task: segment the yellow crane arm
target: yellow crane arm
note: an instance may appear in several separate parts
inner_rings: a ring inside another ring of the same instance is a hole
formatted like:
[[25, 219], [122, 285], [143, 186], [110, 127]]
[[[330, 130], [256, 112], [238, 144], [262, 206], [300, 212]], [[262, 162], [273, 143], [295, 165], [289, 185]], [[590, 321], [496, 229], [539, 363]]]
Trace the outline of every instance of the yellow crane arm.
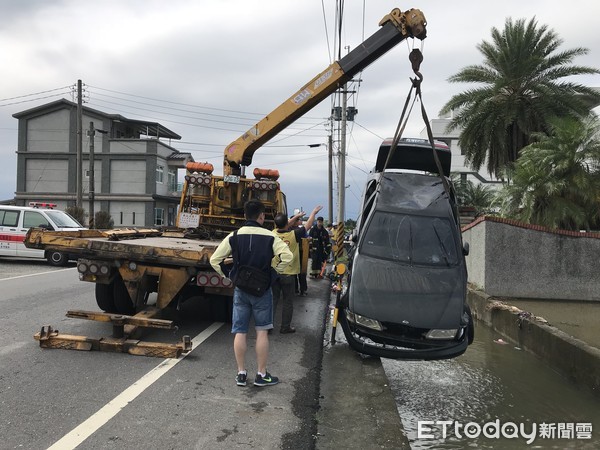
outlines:
[[353, 76], [365, 68], [400, 42], [409, 37], [413, 37], [423, 40], [426, 36], [426, 21], [422, 12], [417, 9], [411, 9], [405, 12], [395, 8], [379, 22], [381, 28], [374, 34], [340, 60], [333, 63], [296, 92], [288, 99], [224, 149], [223, 176], [234, 175], [240, 175], [242, 166], [247, 166], [251, 164], [254, 152], [285, 128], [310, 110], [347, 82]]

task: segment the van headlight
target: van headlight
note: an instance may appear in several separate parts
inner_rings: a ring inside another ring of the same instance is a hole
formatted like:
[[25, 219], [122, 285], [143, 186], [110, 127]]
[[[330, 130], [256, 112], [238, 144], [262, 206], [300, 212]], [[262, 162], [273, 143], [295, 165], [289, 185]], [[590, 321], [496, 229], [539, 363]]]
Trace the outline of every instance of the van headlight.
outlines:
[[359, 314], [356, 314], [346, 309], [346, 317], [348, 321], [357, 325], [361, 326], [379, 331], [383, 331], [383, 328], [380, 322], [377, 320], [366, 317]]
[[453, 339], [457, 336], [458, 329], [432, 329], [424, 336], [428, 339], [447, 340]]

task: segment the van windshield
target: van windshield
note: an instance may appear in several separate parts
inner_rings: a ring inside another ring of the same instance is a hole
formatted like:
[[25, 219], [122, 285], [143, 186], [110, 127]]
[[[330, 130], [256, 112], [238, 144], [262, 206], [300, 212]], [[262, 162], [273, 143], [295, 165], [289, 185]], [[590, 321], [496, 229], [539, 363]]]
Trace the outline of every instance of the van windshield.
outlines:
[[59, 228], [82, 228], [82, 225], [69, 215], [62, 211], [53, 210], [49, 210], [45, 212]]
[[361, 245], [361, 253], [373, 257], [382, 258], [409, 264], [443, 266], [452, 266], [457, 265], [459, 261], [456, 243], [450, 222], [447, 218], [407, 215], [380, 211], [376, 211], [368, 225], [364, 239]]

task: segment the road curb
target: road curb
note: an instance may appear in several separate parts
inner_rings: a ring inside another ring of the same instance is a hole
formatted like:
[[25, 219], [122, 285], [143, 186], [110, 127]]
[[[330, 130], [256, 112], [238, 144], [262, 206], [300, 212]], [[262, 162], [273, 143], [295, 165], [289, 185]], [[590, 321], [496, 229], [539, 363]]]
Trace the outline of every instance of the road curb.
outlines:
[[390, 388], [388, 379], [379, 358], [363, 356], [351, 349], [345, 339], [340, 324], [336, 332], [336, 344], [330, 344], [331, 333], [331, 321], [327, 320], [325, 331], [320, 391], [320, 409], [317, 415], [317, 434], [316, 449], [353, 448], [410, 449], [397, 408], [394, 396]]

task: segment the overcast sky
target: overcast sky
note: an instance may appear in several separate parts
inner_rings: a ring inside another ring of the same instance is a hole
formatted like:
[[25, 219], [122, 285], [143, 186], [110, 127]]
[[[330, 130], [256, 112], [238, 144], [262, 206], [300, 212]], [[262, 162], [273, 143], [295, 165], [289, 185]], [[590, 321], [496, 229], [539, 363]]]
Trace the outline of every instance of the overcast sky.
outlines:
[[[191, 152], [196, 161], [212, 162], [221, 175], [223, 149], [327, 66], [334, 58], [335, 0], [169, 0], [100, 0], [92, 3], [75, 0], [0, 0], [0, 53], [2, 60], [0, 91], [0, 199], [12, 199], [16, 186], [17, 121], [11, 115], [60, 98], [75, 100], [69, 93], [79, 78], [84, 82], [86, 106], [134, 119], [157, 121], [183, 137], [171, 144], [179, 150]], [[424, 103], [430, 118], [434, 118], [452, 95], [465, 89], [465, 85], [450, 84], [445, 80], [465, 66], [483, 61], [475, 46], [483, 40], [489, 40], [491, 27], [503, 28], [506, 17], [536, 19], [556, 31], [563, 40], [563, 48], [588, 47], [589, 55], [576, 59], [575, 64], [600, 67], [600, 34], [597, 30], [600, 7], [599, 0], [579, 0], [569, 3], [547, 0], [461, 1], [415, 0], [411, 3], [386, 0], [346, 1], [342, 45], [351, 49], [378, 30], [378, 21], [394, 8], [419, 8], [427, 19], [427, 37], [423, 43], [422, 88]], [[347, 196], [346, 218], [356, 218], [366, 173], [372, 168], [382, 138], [393, 136], [410, 84], [411, 71], [407, 56], [412, 46], [421, 46], [420, 41], [400, 44], [360, 74], [361, 82], [348, 102], [359, 110], [348, 136]], [[282, 188], [287, 193], [289, 210], [302, 206], [308, 212], [317, 204], [324, 205], [323, 215], [327, 217], [327, 154], [325, 146], [311, 148], [307, 145], [326, 143], [331, 101], [327, 99], [256, 153], [252, 167], [279, 168]], [[424, 127], [420, 114], [415, 110], [403, 136], [417, 137]], [[600, 87], [600, 75], [576, 78], [582, 84]]]

